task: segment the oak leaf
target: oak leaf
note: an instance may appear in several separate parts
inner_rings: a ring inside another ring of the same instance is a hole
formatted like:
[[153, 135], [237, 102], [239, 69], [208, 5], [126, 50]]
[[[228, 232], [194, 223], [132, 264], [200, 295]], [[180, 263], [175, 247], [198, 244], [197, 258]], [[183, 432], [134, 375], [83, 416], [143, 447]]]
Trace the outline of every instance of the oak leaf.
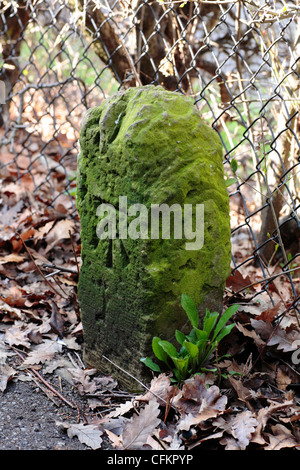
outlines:
[[5, 335], [5, 342], [11, 346], [15, 345], [20, 346], [24, 346], [22, 347], [29, 348], [30, 346], [30, 342], [28, 338], [28, 334], [30, 330], [25, 328], [23, 323], [20, 321], [15, 321], [14, 325], [7, 329]]
[[70, 424], [59, 422], [55, 423], [61, 428], [67, 430], [67, 433], [70, 438], [77, 437], [81, 443], [86, 445], [94, 450], [101, 448], [102, 438], [101, 438], [103, 431], [99, 429], [96, 425], [79, 423], [77, 424]]
[[160, 374], [158, 377], [154, 377], [150, 383], [150, 387], [148, 391], [145, 395], [136, 397], [137, 401], [148, 401], [155, 396], [158, 401], [160, 405], [166, 405], [166, 403], [172, 403], [172, 399], [173, 399], [177, 389], [177, 387], [171, 385], [171, 381], [169, 377], [164, 374]]
[[11, 367], [7, 364], [3, 364], [5, 365], [0, 365], [0, 391], [3, 392], [6, 388], [8, 382], [16, 373], [16, 371]]
[[270, 428], [274, 434], [267, 434], [269, 440], [269, 444], [263, 450], [279, 450], [285, 448], [291, 448], [295, 447], [299, 445], [295, 438], [289, 430], [283, 425], [278, 424]]
[[227, 398], [220, 395], [220, 391], [218, 387], [214, 385], [208, 388], [205, 374], [199, 375], [197, 374], [190, 379], [186, 380], [183, 386], [181, 396], [179, 395], [174, 399], [174, 403], [179, 410], [187, 414], [190, 413], [197, 413], [205, 408], [207, 405], [212, 406], [217, 410], [222, 411], [224, 410], [225, 402], [227, 402]]
[[266, 441], [262, 434], [268, 421], [271, 416], [280, 410], [284, 408], [289, 407], [293, 405], [293, 401], [287, 401], [283, 403], [273, 403], [268, 407], [263, 408], [259, 410], [256, 417], [258, 422], [258, 424], [252, 437], [251, 442], [263, 445], [267, 442]]
[[119, 416], [121, 416], [131, 411], [134, 406], [134, 404], [133, 399], [131, 400], [129, 400], [117, 407], [114, 411], [110, 412], [107, 416], [109, 418], [115, 418]]
[[183, 387], [181, 397], [174, 400], [174, 406], [184, 415], [178, 424], [178, 429], [183, 430], [188, 430], [193, 425], [198, 425], [202, 422], [208, 419], [217, 417], [225, 411], [227, 403], [227, 397], [221, 395], [218, 387], [214, 385], [208, 388], [207, 387], [205, 375], [196, 375], [191, 379], [186, 381]]
[[241, 324], [237, 322], [236, 323], [236, 327], [244, 336], [252, 338], [257, 346], [261, 346], [265, 345], [265, 341], [261, 338], [257, 332], [253, 330], [249, 330], [244, 326]]
[[32, 351], [28, 355], [22, 364], [22, 368], [33, 365], [37, 364], [42, 363], [53, 358], [56, 354], [62, 352], [62, 345], [55, 341], [45, 340], [44, 342], [38, 345], [32, 346]]
[[123, 431], [122, 436], [123, 449], [137, 450], [142, 448], [147, 442], [148, 437], [151, 436], [155, 429], [160, 423], [161, 421], [158, 417], [160, 411], [158, 402], [152, 398], [145, 407], [140, 413], [139, 415], [135, 414], [131, 419], [125, 426]]
[[277, 349], [286, 352], [294, 351], [300, 347], [300, 332], [294, 329], [288, 332], [280, 327], [280, 325], [273, 327], [271, 323], [266, 321], [258, 320], [251, 319], [251, 325], [255, 330], [263, 339], [267, 341], [268, 346], [276, 346]]
[[247, 410], [237, 414], [231, 424], [232, 435], [236, 440], [240, 450], [245, 450], [248, 445], [255, 430], [258, 425], [258, 422], [254, 414], [251, 411]]
[[240, 271], [236, 270], [235, 269], [234, 273], [229, 276], [226, 282], [226, 287], [232, 288], [233, 292], [239, 291], [243, 289], [249, 288], [249, 290], [254, 291], [255, 291], [254, 286], [250, 285], [252, 284], [251, 280], [248, 275], [244, 278]]

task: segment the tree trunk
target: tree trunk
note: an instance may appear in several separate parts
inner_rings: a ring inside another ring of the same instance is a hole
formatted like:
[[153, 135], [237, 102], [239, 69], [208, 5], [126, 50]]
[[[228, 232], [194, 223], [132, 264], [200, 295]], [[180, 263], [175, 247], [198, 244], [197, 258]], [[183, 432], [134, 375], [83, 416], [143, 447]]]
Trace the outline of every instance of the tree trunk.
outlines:
[[19, 68], [18, 59], [25, 30], [30, 18], [30, 11], [27, 7], [27, 1], [23, 0], [18, 2], [17, 11], [14, 11], [13, 7], [11, 6], [4, 11], [4, 23], [0, 15], [0, 29], [4, 34], [0, 36], [0, 38], [2, 49], [2, 58], [4, 62], [4, 66], [0, 71], [0, 80], [4, 81], [6, 86], [6, 94], [8, 97], [6, 104], [2, 106], [2, 112], [0, 116], [0, 125], [3, 125], [6, 118], [9, 112], [10, 96], [12, 92], [13, 88], [19, 77], [20, 70]]
[[[289, 249], [289, 246], [284, 246], [284, 240], [288, 234], [281, 234], [284, 228], [278, 230], [280, 214], [285, 202], [284, 196], [285, 188], [282, 182], [284, 182], [284, 172], [287, 172], [293, 165], [293, 160], [297, 160], [292, 154], [292, 143], [294, 136], [294, 129], [299, 126], [299, 120], [294, 103], [292, 100], [288, 108], [289, 119], [283, 111], [279, 114], [278, 123], [278, 128], [277, 135], [279, 136], [276, 151], [274, 151], [266, 158], [270, 158], [270, 164], [267, 173], [268, 191], [271, 193], [266, 196], [268, 204], [262, 211], [261, 228], [259, 238], [259, 246], [269, 240], [266, 244], [259, 249], [259, 253], [265, 263], [267, 264], [274, 260], [275, 247], [278, 242], [281, 247], [281, 252], [283, 256], [283, 262], [287, 262], [285, 251]], [[269, 239], [277, 235], [277, 239], [273, 241]], [[291, 95], [297, 90], [293, 88]]]

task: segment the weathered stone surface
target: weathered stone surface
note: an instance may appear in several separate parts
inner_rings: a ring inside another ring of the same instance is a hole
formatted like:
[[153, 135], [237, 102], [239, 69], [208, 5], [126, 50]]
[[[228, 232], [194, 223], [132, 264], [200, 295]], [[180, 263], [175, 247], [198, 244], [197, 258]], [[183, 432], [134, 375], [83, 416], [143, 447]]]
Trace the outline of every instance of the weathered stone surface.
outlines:
[[[147, 86], [119, 92], [100, 106], [89, 111], [83, 120], [80, 139], [81, 150], [78, 160], [78, 208], [81, 220], [82, 250], [82, 264], [78, 289], [85, 341], [85, 359], [86, 363], [116, 377], [129, 389], [139, 388], [136, 382], [103, 359], [103, 355], [142, 381], [147, 379], [148, 369], [140, 362], [140, 358], [151, 354], [151, 342], [154, 335], [171, 340], [177, 327], [182, 330], [186, 317], [180, 305], [181, 294], [186, 292], [200, 307], [200, 316], [204, 313], [206, 307], [221, 310], [225, 281], [230, 273], [230, 237], [229, 200], [223, 176], [222, 147], [216, 132], [204, 124], [191, 100], [180, 94], [166, 91], [160, 87]], [[98, 222], [97, 209], [101, 203], [108, 203], [117, 208], [120, 196], [127, 196], [128, 205], [141, 202], [148, 208], [153, 204], [204, 204], [204, 246], [199, 250], [186, 250], [186, 239], [131, 239], [99, 240], [96, 231]]]

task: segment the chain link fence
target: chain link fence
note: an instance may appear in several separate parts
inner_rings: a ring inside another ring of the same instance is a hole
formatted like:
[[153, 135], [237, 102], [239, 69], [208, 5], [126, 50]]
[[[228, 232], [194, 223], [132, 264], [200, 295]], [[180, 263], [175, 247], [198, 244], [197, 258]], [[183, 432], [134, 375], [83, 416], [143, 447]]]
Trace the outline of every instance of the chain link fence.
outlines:
[[[299, 103], [300, 93], [300, 0], [190, 1], [121, 0], [27, 0], [17, 1], [0, 1], [0, 83], [5, 84], [5, 96], [2, 100], [0, 138], [0, 174], [3, 185], [8, 181], [19, 181], [44, 205], [76, 219], [76, 167], [80, 121], [86, 109], [98, 105], [121, 87], [155, 84], [190, 96], [204, 119], [220, 135], [224, 148], [224, 169], [230, 195], [232, 234], [232, 276], [226, 292], [241, 296], [240, 301], [267, 296], [275, 304], [281, 298], [280, 281], [288, 281], [289, 295], [284, 300], [285, 307], [299, 313], [300, 211]], [[251, 273], [255, 276], [256, 286], [250, 286]]]

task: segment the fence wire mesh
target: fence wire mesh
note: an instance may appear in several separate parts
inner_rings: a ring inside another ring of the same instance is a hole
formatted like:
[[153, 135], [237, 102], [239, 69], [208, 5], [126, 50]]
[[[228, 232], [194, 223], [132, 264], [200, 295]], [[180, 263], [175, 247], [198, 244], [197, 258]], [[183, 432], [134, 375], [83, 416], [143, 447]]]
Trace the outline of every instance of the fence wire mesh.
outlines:
[[[224, 148], [224, 169], [230, 195], [232, 235], [232, 277], [228, 284], [228, 292], [240, 293], [241, 301], [265, 295], [275, 304], [282, 296], [280, 280], [288, 280], [289, 292], [284, 301], [285, 307], [299, 313], [299, 276], [297, 272], [300, 260], [299, 183], [300, 159], [299, 155], [300, 41], [299, 0], [291, 2], [272, 0], [201, 1], [107, 0], [25, 0], [0, 2], [0, 83], [6, 85], [1, 107], [0, 156], [2, 187], [16, 180], [43, 204], [76, 219], [76, 167], [80, 121], [86, 109], [98, 105], [121, 87], [155, 84], [191, 97], [205, 121], [220, 135]], [[245, 289], [251, 272], [256, 275], [257, 285]], [[240, 274], [244, 278], [239, 288]]]

